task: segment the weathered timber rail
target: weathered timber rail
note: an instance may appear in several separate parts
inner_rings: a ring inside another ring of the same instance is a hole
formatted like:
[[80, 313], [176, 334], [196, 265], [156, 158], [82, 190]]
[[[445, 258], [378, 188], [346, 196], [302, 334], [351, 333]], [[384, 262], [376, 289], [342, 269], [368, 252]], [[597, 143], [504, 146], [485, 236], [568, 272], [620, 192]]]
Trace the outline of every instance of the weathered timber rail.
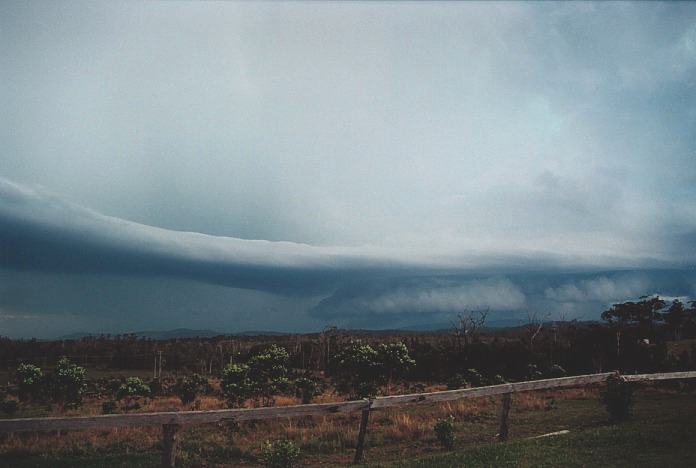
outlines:
[[[0, 433], [66, 430], [81, 430], [130, 426], [144, 426], [161, 425], [163, 429], [163, 442], [162, 467], [174, 467], [179, 429], [184, 426], [230, 421], [243, 421], [361, 412], [362, 416], [354, 462], [361, 462], [370, 411], [419, 404], [434, 403], [489, 396], [503, 395], [499, 439], [506, 440], [508, 430], [508, 415], [511, 403], [511, 395], [520, 392], [588, 386], [606, 382], [609, 377], [620, 374], [616, 372], [604, 373], [511, 383], [481, 387], [424, 393], [378, 397], [370, 399], [343, 402], [272, 407], [198, 411], [166, 412], [67, 417], [0, 419]], [[632, 382], [655, 381], [696, 378], [696, 371], [627, 375], [620, 375], [623, 380]]]

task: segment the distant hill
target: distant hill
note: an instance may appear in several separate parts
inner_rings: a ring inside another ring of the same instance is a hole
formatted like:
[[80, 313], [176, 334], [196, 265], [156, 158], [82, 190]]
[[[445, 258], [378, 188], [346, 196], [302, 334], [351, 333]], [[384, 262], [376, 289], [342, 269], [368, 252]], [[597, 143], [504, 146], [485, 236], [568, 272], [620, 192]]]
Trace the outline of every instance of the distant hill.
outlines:
[[[276, 336], [285, 335], [288, 333], [268, 331], [248, 331], [229, 333], [205, 329], [203, 330], [198, 330], [183, 328], [159, 331], [140, 331], [111, 334], [112, 336], [119, 335], [134, 335], [140, 338], [144, 338], [158, 340], [165, 340], [183, 338], [208, 338], [225, 335], [230, 336], [259, 336], [263, 335], [270, 336]], [[63, 340], [69, 340], [80, 339], [86, 337], [98, 337], [106, 333], [102, 333], [80, 332], [61, 336], [56, 339]]]

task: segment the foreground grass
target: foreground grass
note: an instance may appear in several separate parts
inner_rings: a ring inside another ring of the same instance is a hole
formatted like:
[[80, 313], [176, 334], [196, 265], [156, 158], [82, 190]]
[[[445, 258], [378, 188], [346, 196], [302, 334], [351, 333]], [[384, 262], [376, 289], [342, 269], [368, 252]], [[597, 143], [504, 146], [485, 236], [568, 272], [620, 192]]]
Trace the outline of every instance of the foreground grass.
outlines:
[[[597, 466], [624, 467], [696, 467], [696, 421], [693, 402], [684, 406], [681, 412], [674, 398], [658, 397], [638, 405], [635, 418], [631, 421], [618, 425], [598, 427], [564, 435], [530, 440], [519, 440], [508, 443], [475, 447], [448, 454], [427, 457], [407, 462], [372, 465], [376, 467], [422, 468], [455, 467], [593, 467]], [[660, 411], [661, 406], [668, 411]]]
[[[696, 466], [696, 395], [646, 389], [638, 394], [634, 420], [619, 426], [607, 426], [604, 409], [598, 402], [596, 392], [515, 395], [511, 417], [511, 443], [494, 444], [497, 427], [498, 400], [477, 399], [460, 403], [403, 408], [399, 411], [376, 412], [371, 417], [366, 457], [376, 467], [542, 466]], [[270, 425], [262, 423], [246, 425], [233, 434], [225, 433], [224, 428], [213, 426], [186, 429], [181, 438], [180, 466], [258, 466], [258, 442], [265, 438], [291, 437], [303, 452], [302, 464], [313, 466], [346, 466], [351, 460], [357, 428], [357, 418], [333, 416], [326, 419], [277, 421]], [[6, 451], [0, 450], [0, 467], [149, 467], [159, 465], [159, 428], [82, 433], [82, 440], [61, 447], [56, 442], [67, 435], [26, 435], [26, 439], [5, 442]], [[446, 454], [439, 448], [432, 432], [433, 419], [449, 413], [455, 414], [457, 439], [455, 451]], [[530, 440], [524, 438], [569, 428], [570, 434], [553, 438]], [[56, 448], [37, 450], [35, 444], [47, 439], [53, 442]], [[136, 445], [133, 440], [152, 441]], [[394, 464], [392, 460], [412, 460]]]

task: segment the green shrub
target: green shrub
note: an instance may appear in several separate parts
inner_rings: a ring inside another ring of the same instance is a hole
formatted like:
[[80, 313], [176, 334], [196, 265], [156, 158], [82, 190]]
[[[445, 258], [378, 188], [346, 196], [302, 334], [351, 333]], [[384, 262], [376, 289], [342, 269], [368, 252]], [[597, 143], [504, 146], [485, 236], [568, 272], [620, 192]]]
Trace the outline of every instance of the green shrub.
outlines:
[[499, 385], [507, 383], [506, 379], [502, 376], [499, 374], [495, 374], [490, 380], [491, 385]]
[[485, 380], [478, 370], [474, 368], [470, 368], [466, 370], [464, 377], [473, 387], [481, 386], [485, 384]]
[[254, 394], [260, 396], [263, 400], [264, 405], [269, 405], [273, 403], [273, 396], [280, 393], [285, 393], [289, 391], [290, 385], [287, 376], [287, 367], [289, 359], [289, 354], [285, 348], [272, 344], [265, 349], [260, 353], [253, 356], [247, 361], [248, 369], [248, 376], [254, 388]]
[[434, 431], [437, 438], [440, 443], [444, 448], [448, 449], [452, 449], [454, 444], [455, 439], [454, 430], [454, 416], [450, 415], [449, 417], [442, 419], [438, 419], [434, 426]]
[[565, 369], [559, 365], [557, 364], [553, 364], [548, 370], [547, 374], [549, 378], [559, 378], [567, 376], [567, 373]]
[[125, 382], [118, 389], [116, 393], [116, 399], [121, 400], [127, 398], [131, 398], [146, 397], [150, 395], [150, 387], [142, 381], [144, 380], [137, 377], [128, 377]]
[[542, 374], [539, 370], [537, 365], [532, 363], [531, 363], [527, 365], [527, 371], [526, 380], [537, 380], [542, 378]]
[[609, 417], [610, 422], [621, 422], [630, 419], [632, 411], [633, 402], [634, 385], [624, 380], [619, 376], [612, 376], [607, 381], [606, 387], [601, 396], [602, 401], [606, 407]]
[[300, 455], [300, 450], [291, 440], [278, 440], [274, 441], [266, 441], [262, 448], [262, 457], [267, 468], [290, 468], [294, 466]]
[[311, 403], [312, 399], [316, 396], [320, 394], [319, 390], [319, 386], [315, 380], [307, 377], [299, 377], [295, 382], [295, 392], [297, 397], [301, 399], [303, 404], [307, 404]]
[[183, 404], [188, 404], [194, 401], [199, 394], [203, 393], [208, 385], [208, 382], [206, 378], [194, 372], [191, 376], [178, 379], [173, 391], [181, 400]]
[[382, 370], [378, 358], [378, 352], [368, 344], [364, 344], [358, 340], [350, 342], [341, 352], [337, 354], [334, 363], [336, 367], [335, 385], [338, 392], [346, 396], [350, 399], [358, 399], [376, 395], [379, 389], [379, 385], [383, 378]]
[[246, 399], [250, 398], [253, 394], [254, 389], [254, 385], [249, 376], [249, 366], [242, 364], [229, 363], [224, 369], [221, 376], [221, 386], [222, 392], [226, 399], [229, 406], [234, 407], [242, 406]]
[[81, 405], [82, 401], [82, 396], [86, 389], [86, 369], [70, 362], [69, 358], [63, 357], [58, 362], [51, 382], [52, 392], [54, 401], [62, 404], [67, 407], [77, 407]]
[[21, 401], [35, 400], [39, 399], [44, 389], [45, 380], [41, 369], [33, 364], [29, 364], [21, 363], [17, 368], [15, 372], [15, 380], [17, 387], [17, 395]]
[[449, 390], [453, 390], [461, 388], [465, 388], [468, 384], [468, 382], [465, 377], [461, 374], [455, 373], [447, 380], [446, 385]]

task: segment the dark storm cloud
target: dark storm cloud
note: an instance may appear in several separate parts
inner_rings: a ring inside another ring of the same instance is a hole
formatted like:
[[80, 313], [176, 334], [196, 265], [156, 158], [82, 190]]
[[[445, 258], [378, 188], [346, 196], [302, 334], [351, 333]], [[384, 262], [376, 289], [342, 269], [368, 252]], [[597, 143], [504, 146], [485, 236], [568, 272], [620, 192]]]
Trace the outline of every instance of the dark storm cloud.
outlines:
[[325, 248], [287, 242], [254, 241], [164, 230], [105, 216], [73, 204], [40, 190], [23, 187], [0, 178], [0, 267], [12, 269], [64, 273], [133, 275], [148, 277], [161, 276], [185, 278], [214, 284], [292, 294], [305, 294], [328, 289], [339, 282], [358, 276], [397, 273], [409, 265], [379, 253], [372, 254], [348, 248]]
[[[391, 324], [445, 316], [468, 307], [489, 307], [502, 314], [534, 308], [592, 318], [609, 302], [644, 293], [693, 294], [691, 268], [696, 262], [696, 149], [693, 136], [696, 125], [696, 5], [687, 3], [573, 2], [562, 3], [372, 2], [27, 2], [0, 2], [0, 271], [0, 331], [29, 337], [40, 321], [46, 335], [53, 328], [123, 329], [198, 325], [221, 328], [317, 329], [330, 322]], [[655, 273], [654, 268], [674, 269], [670, 277]]]

